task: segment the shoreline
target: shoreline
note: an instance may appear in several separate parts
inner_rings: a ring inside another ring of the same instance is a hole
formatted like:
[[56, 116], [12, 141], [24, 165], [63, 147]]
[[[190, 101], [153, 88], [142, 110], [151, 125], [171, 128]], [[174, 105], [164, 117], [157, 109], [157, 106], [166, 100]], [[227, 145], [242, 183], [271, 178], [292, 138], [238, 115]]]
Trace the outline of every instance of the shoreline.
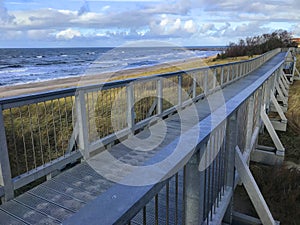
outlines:
[[110, 81], [142, 76], [148, 76], [161, 73], [173, 72], [181, 70], [186, 70], [192, 68], [202, 67], [207, 66], [211, 60], [217, 56], [215, 55], [207, 57], [199, 58], [193, 58], [176, 61], [138, 68], [128, 69], [121, 70], [113, 72], [106, 72], [98, 74], [88, 75], [84, 75], [74, 77], [62, 78], [51, 80], [22, 84], [7, 86], [0, 87], [0, 98], [5, 98], [23, 95], [38, 93], [53, 90], [55, 90], [73, 87], [84, 86], [98, 83], [97, 84]]

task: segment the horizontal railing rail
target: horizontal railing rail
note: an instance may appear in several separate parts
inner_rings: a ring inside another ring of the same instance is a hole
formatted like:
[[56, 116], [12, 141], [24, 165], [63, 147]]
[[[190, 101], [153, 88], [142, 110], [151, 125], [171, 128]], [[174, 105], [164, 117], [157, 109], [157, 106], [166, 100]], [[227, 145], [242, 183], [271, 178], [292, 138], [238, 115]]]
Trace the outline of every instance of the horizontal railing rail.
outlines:
[[1, 169], [2, 175], [0, 184], [3, 188], [6, 200], [12, 198], [14, 190], [23, 186], [39, 178], [58, 170], [80, 158], [82, 152], [84, 157], [89, 158], [92, 153], [117, 139], [135, 132], [157, 117], [161, 117], [184, 107], [194, 101], [210, 94], [246, 75], [256, 69], [281, 51], [279, 48], [249, 60], [170, 73], [110, 82], [92, 85], [21, 96], [0, 99], [1, 112], [0, 121], [0, 134], [2, 142], [0, 148], [1, 156]]

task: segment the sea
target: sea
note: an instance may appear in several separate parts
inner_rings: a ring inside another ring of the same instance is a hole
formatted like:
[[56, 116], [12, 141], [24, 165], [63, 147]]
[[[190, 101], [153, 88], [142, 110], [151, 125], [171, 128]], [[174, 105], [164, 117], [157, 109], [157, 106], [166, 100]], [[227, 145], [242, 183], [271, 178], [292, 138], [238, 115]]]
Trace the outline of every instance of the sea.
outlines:
[[18, 49], [14, 48], [0, 49], [0, 86], [9, 86], [65, 78], [86, 75], [99, 74], [107, 72], [112, 72], [121, 70], [153, 66], [164, 63], [169, 63], [194, 58], [202, 58], [215, 55], [220, 52], [220, 48], [216, 47], [191, 47], [187, 48], [167, 47], [129, 47], [127, 48], [22, 48]]

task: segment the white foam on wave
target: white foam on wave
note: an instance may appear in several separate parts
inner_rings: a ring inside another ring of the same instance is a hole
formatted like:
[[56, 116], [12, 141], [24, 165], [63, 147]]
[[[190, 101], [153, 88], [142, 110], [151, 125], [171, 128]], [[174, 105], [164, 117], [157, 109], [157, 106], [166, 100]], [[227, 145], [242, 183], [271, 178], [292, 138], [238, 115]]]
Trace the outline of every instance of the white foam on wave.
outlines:
[[25, 72], [29, 69], [25, 68], [14, 69], [12, 68], [8, 68], [8, 69], [0, 71], [0, 74], [9, 73], [18, 73]]

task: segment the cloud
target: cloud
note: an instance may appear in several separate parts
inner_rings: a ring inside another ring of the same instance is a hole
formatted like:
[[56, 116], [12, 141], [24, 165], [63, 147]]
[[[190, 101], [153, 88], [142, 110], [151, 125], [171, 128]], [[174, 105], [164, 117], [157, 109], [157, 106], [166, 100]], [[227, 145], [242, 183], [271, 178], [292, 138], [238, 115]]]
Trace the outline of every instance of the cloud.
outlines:
[[[203, 0], [172, 0], [168, 1], [146, 0], [115, 1], [95, 0], [88, 1], [76, 0], [65, 0], [62, 4], [60, 0], [54, 0], [50, 3], [44, 1], [34, 5], [14, 4], [8, 3], [5, 8], [2, 0], [0, 0], [0, 40], [19, 39], [21, 35], [28, 40], [47, 40], [57, 44], [60, 39], [63, 43], [72, 42], [77, 43], [81, 41], [95, 43], [99, 42], [104, 45], [109, 45], [117, 43], [121, 44], [129, 40], [143, 40], [147, 39], [158, 40], [165, 40], [194, 45], [203, 44], [200, 40], [206, 40], [205, 44], [214, 43], [225, 44], [237, 38], [242, 38], [271, 31], [277, 28], [284, 28], [284, 21], [288, 25], [286, 29], [292, 29], [295, 33], [300, 34], [300, 16], [298, 12], [300, 8], [300, 1], [292, 0], [256, 0], [248, 2], [240, 0], [213, 0], [209, 1]], [[24, 3], [20, 0], [13, 0], [17, 3]], [[49, 8], [50, 4], [54, 8]]]
[[165, 14], [182, 15], [186, 15], [193, 7], [192, 1], [190, 0], [180, 0], [178, 1], [169, 1], [168, 3], [164, 3], [158, 4], [158, 3], [147, 6], [142, 12], [148, 14]]
[[197, 32], [198, 28], [197, 24], [192, 20], [191, 19], [187, 20], [183, 20], [180, 18], [173, 17], [171, 16], [163, 15], [159, 18], [157, 18], [149, 23], [149, 30], [145, 35], [147, 36], [159, 38], [160, 37], [187, 37], [192, 35], [196, 32]]
[[57, 33], [56, 35], [56, 39], [61, 40], [70, 40], [76, 37], [81, 37], [81, 33], [79, 31], [71, 29], [71, 28], [64, 30]]
[[82, 5], [78, 11], [77, 15], [80, 16], [84, 14], [85, 13], [90, 12], [90, 10], [89, 5], [87, 1], [84, 1], [84, 4]]
[[6, 7], [4, 5], [3, 0], [0, 0], [0, 24], [3, 23], [8, 23], [12, 21], [15, 17], [14, 16], [9, 14]]
[[202, 33], [206, 33], [210, 31], [216, 30], [215, 25], [212, 23], [205, 23], [207, 24], [202, 24], [200, 31]]
[[55, 30], [53, 29], [45, 29], [43, 30], [39, 29], [37, 30], [29, 30], [23, 35], [26, 35], [26, 39], [27, 38], [30, 40], [44, 40], [48, 39], [49, 40], [53, 39], [53, 33], [55, 33]]
[[184, 27], [185, 30], [190, 33], [195, 33], [197, 30], [197, 26], [193, 20], [189, 20], [185, 22]]

